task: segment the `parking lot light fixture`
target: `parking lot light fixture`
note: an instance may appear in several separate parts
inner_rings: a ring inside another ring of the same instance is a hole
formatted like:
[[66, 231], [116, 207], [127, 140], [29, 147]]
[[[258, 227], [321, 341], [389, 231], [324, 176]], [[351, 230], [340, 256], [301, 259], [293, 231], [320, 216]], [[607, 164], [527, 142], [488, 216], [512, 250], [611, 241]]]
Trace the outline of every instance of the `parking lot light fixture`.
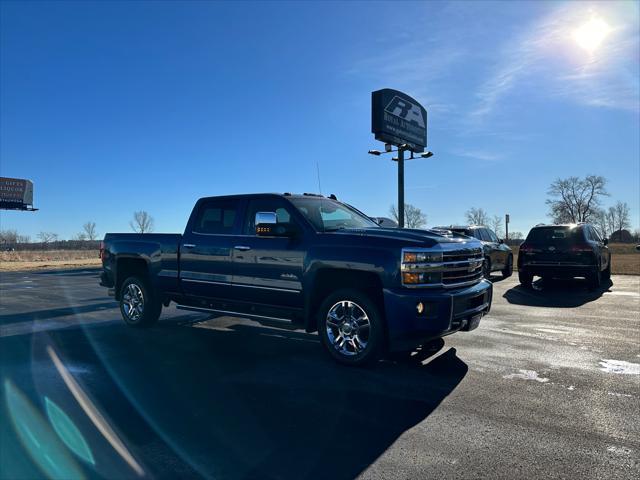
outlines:
[[433, 152], [429, 151], [427, 151], [420, 154], [421, 158], [429, 158], [433, 156], [434, 155]]
[[368, 153], [372, 155], [379, 156], [380, 156], [382, 152], [381, 152], [377, 150], [369, 150]]

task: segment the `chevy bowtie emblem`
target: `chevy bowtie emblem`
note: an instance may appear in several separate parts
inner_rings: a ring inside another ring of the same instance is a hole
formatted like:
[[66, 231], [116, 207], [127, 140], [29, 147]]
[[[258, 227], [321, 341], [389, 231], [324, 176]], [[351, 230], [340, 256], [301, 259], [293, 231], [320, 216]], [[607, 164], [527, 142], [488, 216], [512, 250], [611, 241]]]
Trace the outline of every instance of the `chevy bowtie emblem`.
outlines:
[[555, 251], [556, 249], [554, 246], [550, 246], [549, 249], [549, 251]]

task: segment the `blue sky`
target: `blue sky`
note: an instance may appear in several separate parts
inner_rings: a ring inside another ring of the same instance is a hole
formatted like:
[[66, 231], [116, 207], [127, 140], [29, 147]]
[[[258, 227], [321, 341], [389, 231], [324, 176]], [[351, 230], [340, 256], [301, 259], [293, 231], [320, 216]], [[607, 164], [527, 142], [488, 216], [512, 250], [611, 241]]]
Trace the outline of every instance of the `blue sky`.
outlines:
[[[406, 164], [406, 200], [426, 212], [429, 225], [459, 223], [469, 207], [481, 207], [493, 214], [511, 214], [511, 229], [526, 232], [532, 225], [547, 220], [546, 189], [556, 177], [592, 174], [606, 175], [611, 196], [605, 204], [621, 200], [631, 205], [633, 228], [640, 227], [639, 15], [638, 2], [486, 2], [346, 3], [101, 2], [0, 2], [0, 175], [33, 179], [36, 212], [1, 212], [1, 225], [35, 237], [39, 231], [52, 231], [70, 239], [88, 219], [96, 222], [100, 236], [108, 231], [126, 231], [134, 210], [148, 210], [155, 219], [156, 231], [181, 232], [194, 201], [200, 196], [263, 191], [317, 192], [316, 162], [320, 168], [322, 192], [334, 194], [372, 215], [385, 215], [396, 198], [396, 166], [388, 159], [366, 155], [370, 148], [382, 148], [370, 133], [370, 91], [385, 87], [402, 89], [423, 103], [429, 112], [429, 146], [436, 156]], [[600, 47], [588, 52], [575, 41], [574, 31], [595, 17], [610, 26]]]

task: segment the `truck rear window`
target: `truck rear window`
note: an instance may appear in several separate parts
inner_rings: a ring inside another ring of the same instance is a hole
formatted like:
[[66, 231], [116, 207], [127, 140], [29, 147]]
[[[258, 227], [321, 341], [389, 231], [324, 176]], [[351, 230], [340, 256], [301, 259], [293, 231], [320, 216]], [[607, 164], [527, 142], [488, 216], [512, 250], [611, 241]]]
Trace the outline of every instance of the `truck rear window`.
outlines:
[[236, 210], [235, 206], [208, 205], [204, 205], [200, 210], [195, 226], [194, 231], [198, 233], [217, 234], [229, 234], [233, 233], [233, 229], [235, 222], [236, 214]]

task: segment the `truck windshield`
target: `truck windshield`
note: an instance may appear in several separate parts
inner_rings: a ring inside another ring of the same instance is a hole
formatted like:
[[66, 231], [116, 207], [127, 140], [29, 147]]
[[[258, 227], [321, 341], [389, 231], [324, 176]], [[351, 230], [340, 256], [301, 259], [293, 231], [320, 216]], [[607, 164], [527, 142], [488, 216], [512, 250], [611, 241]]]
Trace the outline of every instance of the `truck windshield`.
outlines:
[[321, 231], [334, 231], [349, 228], [370, 228], [379, 227], [379, 225], [368, 217], [353, 208], [339, 202], [325, 198], [295, 198], [288, 198], [294, 206], [309, 220], [316, 230]]

